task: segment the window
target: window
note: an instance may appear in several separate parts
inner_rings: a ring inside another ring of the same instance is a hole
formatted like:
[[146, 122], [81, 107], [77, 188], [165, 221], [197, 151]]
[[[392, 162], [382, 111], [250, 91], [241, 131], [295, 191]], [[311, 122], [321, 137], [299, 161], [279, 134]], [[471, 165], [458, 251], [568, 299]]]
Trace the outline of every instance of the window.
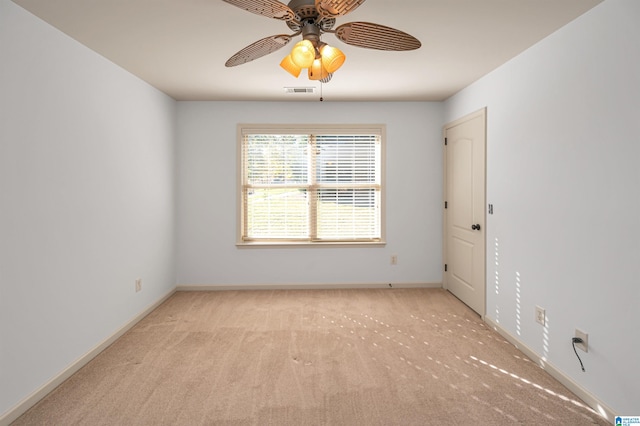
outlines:
[[383, 243], [383, 146], [384, 126], [261, 126], [239, 125], [240, 210], [239, 244], [352, 243]]

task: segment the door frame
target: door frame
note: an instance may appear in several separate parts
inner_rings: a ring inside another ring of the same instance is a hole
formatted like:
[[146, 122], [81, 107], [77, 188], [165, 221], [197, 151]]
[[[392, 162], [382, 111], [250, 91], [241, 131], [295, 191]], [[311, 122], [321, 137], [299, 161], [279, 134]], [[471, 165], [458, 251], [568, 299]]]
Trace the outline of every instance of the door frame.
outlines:
[[447, 229], [447, 210], [444, 205], [448, 198], [447, 189], [448, 185], [447, 176], [447, 146], [445, 141], [447, 130], [479, 116], [483, 117], [484, 133], [484, 162], [483, 184], [484, 200], [485, 204], [482, 209], [484, 230], [482, 243], [484, 248], [484, 260], [483, 258], [484, 272], [482, 278], [482, 284], [484, 296], [484, 302], [482, 308], [482, 312], [478, 312], [483, 321], [486, 313], [487, 279], [487, 263], [486, 258], [487, 248], [486, 244], [487, 238], [487, 160], [487, 148], [488, 144], [487, 137], [487, 107], [482, 108], [443, 125], [442, 133], [443, 151], [443, 202], [442, 200], [443, 215], [443, 288], [448, 291], [448, 272], [444, 270], [444, 265], [448, 264]]

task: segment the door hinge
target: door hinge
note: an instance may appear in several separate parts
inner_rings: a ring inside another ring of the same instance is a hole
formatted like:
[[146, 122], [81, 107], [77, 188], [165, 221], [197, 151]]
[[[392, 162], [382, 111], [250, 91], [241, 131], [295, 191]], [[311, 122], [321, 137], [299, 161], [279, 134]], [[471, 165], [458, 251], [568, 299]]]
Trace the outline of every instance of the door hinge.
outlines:
[[448, 143], [448, 141], [446, 137], [444, 140], [445, 147]]
[[445, 201], [444, 206], [445, 209], [449, 208], [448, 207], [448, 203], [449, 202]]
[[444, 271], [447, 272], [448, 270], [448, 266], [446, 263], [444, 266]]

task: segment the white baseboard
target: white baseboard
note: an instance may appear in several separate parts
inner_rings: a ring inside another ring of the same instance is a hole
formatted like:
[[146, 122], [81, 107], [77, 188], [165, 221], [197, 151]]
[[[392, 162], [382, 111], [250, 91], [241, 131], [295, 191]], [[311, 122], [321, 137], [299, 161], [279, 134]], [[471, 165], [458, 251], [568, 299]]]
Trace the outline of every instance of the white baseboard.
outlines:
[[241, 290], [311, 290], [340, 289], [368, 289], [385, 288], [389, 289], [416, 288], [442, 288], [442, 283], [387, 283], [345, 283], [323, 284], [259, 284], [215, 285], [189, 285], [183, 284], [177, 286], [176, 291], [218, 291]]
[[129, 321], [118, 330], [75, 361], [60, 373], [6, 412], [0, 416], [0, 426], [7, 426], [23, 414], [75, 373], [109, 346], [141, 320], [174, 294], [176, 290], [172, 289], [171, 291], [149, 306], [142, 312]]
[[489, 318], [485, 317], [484, 320], [489, 326], [501, 335], [533, 361], [577, 396], [594, 410], [600, 416], [614, 424], [615, 413], [613, 409], [601, 401], [555, 366], [544, 360], [534, 351], [518, 339]]

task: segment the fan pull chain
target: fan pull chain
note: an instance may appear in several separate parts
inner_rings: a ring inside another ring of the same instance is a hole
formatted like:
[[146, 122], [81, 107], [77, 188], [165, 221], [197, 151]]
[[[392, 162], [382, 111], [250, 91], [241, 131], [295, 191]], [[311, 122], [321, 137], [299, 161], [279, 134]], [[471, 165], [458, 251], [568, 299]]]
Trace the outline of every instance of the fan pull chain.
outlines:
[[[320, 102], [323, 102], [323, 82], [322, 80], [324, 79], [320, 79]], [[320, 57], [321, 70], [323, 69], [323, 65], [322, 61], [323, 61], [322, 57]], [[322, 74], [322, 71], [321, 72]], [[322, 75], [321, 76], [322, 78]]]

